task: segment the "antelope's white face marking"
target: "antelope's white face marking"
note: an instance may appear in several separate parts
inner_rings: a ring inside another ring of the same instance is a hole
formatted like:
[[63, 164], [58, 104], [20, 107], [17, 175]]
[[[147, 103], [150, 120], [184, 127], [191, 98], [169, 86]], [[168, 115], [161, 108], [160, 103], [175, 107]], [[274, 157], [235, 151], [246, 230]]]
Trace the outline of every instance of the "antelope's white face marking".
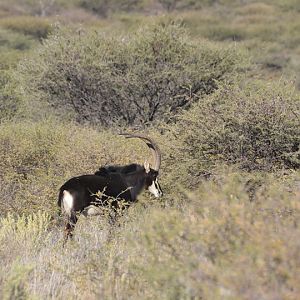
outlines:
[[163, 196], [161, 195], [163, 194], [157, 179], [157, 177], [148, 188], [148, 191], [153, 194], [156, 198]]
[[67, 215], [71, 216], [71, 211], [73, 207], [74, 201], [72, 194], [69, 191], [65, 190], [63, 192], [63, 207], [65, 211], [67, 214]]

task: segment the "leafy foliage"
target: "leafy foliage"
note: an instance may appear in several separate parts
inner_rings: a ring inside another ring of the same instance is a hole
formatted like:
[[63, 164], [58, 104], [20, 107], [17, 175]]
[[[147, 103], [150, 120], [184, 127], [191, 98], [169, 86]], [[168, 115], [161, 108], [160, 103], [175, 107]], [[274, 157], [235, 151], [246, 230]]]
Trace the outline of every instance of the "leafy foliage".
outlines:
[[0, 120], [7, 120], [12, 118], [18, 113], [21, 103], [20, 99], [18, 97], [14, 91], [14, 87], [15, 89], [16, 87], [13, 83], [12, 85], [11, 75], [8, 71], [4, 70], [3, 70], [1, 75], [0, 76]]
[[70, 109], [74, 112], [77, 121], [106, 125], [134, 125], [147, 124], [153, 121], [167, 118], [179, 109], [187, 107], [202, 95], [212, 93], [216, 88], [215, 80], [223, 80], [230, 76], [234, 76], [237, 69], [242, 67], [243, 59], [240, 53], [234, 48], [230, 47], [225, 49], [206, 42], [195, 44], [190, 42], [184, 30], [177, 24], [161, 22], [142, 29], [133, 35], [128, 37], [113, 38], [93, 33], [74, 35], [59, 33], [52, 36], [32, 59], [18, 70], [26, 92], [25, 96], [43, 98], [60, 110], [63, 115]]
[[236, 86], [232, 87], [225, 85], [212, 95], [205, 98], [198, 102], [188, 111], [180, 116], [176, 126], [169, 128], [173, 136], [172, 140], [176, 152], [175, 156], [186, 163], [185, 167], [192, 176], [196, 176], [210, 172], [217, 164], [236, 164], [242, 169], [250, 171], [255, 170], [273, 171], [283, 168], [300, 168], [300, 162], [300, 103], [299, 94], [295, 92], [292, 86], [278, 83], [269, 86], [258, 82], [241, 88]]

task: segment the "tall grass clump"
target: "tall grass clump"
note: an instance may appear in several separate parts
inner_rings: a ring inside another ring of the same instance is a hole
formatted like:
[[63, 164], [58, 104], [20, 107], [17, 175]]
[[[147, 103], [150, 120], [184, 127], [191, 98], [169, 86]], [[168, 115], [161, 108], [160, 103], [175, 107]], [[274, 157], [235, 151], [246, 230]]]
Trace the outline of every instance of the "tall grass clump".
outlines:
[[244, 170], [251, 171], [255, 170], [266, 171], [273, 171], [283, 169], [298, 169], [300, 165], [300, 100], [299, 95], [293, 86], [289, 84], [285, 85], [280, 83], [264, 84], [257, 82], [242, 87], [225, 85], [213, 94], [199, 101], [188, 111], [179, 116], [178, 122], [170, 130], [173, 136], [172, 145], [174, 151], [172, 155], [183, 162], [182, 164], [193, 180], [202, 174], [207, 174], [220, 164], [235, 165]]
[[31, 38], [27, 37], [22, 33], [13, 32], [13, 31], [6, 29], [4, 29], [0, 28], [1, 39], [0, 50], [2, 51], [6, 49], [9, 50], [18, 50], [22, 51], [30, 49], [34, 46], [36, 42]]
[[44, 17], [56, 14], [63, 9], [74, 5], [79, 1], [75, 0], [45, 0], [13, 0], [9, 1], [9, 3], [5, 0], [0, 0], [0, 9], [7, 13], [11, 15], [22, 15], [37, 16]]
[[103, 0], [80, 0], [76, 2], [78, 6], [88, 11], [90, 11], [94, 14], [104, 17], [108, 17], [107, 16], [117, 12], [130, 12], [139, 11], [144, 9], [149, 6], [148, 0], [113, 0], [109, 1]]
[[293, 223], [299, 215], [299, 208], [295, 186], [289, 192], [287, 181], [283, 184], [269, 177], [262, 188], [257, 193], [255, 203], [251, 202], [246, 192], [246, 187], [243, 173], [237, 174], [228, 174], [217, 183], [209, 182], [203, 183], [196, 191], [187, 193], [182, 210], [175, 209], [161, 210], [152, 209], [145, 217], [140, 235], [133, 234], [129, 239], [141, 253], [131, 260], [131, 265], [136, 271], [140, 289], [159, 297], [167, 299], [177, 298], [182, 299], [200, 298], [207, 299], [251, 299], [258, 298], [271, 299], [275, 296], [297, 298], [299, 291], [297, 284], [298, 253], [299, 243], [293, 240], [299, 230], [298, 226], [294, 227]]
[[186, 192], [181, 195], [173, 194], [175, 206], [162, 208], [159, 204], [134, 205], [120, 218], [118, 226], [109, 229], [108, 224], [102, 217], [88, 218], [80, 218], [74, 233], [74, 239], [66, 244], [65, 248], [61, 248], [62, 230], [52, 226], [46, 214], [40, 213], [27, 217], [13, 218], [9, 215], [0, 222], [1, 259], [0, 280], [0, 290], [4, 292], [4, 297], [16, 293], [27, 295], [29, 299], [65, 298], [108, 299], [176, 299], [298, 299], [300, 294], [299, 285], [299, 215], [300, 211], [298, 190], [299, 174], [295, 173], [279, 179], [272, 175], [266, 175], [263, 179], [264, 183], [255, 191], [255, 198], [250, 198], [247, 191], [249, 175], [245, 172], [224, 171], [217, 180], [203, 183], [194, 190]]
[[11, 119], [16, 116], [20, 107], [21, 103], [19, 98], [18, 98], [14, 92], [14, 88], [16, 88], [16, 87], [13, 83], [12, 85], [13, 80], [11, 78], [11, 74], [10, 72], [6, 70], [2, 70], [2, 74], [0, 76], [0, 121]]
[[234, 47], [223, 48], [207, 42], [193, 43], [181, 26], [173, 22], [160, 22], [142, 28], [132, 35], [119, 37], [90, 32], [77, 34], [59, 31], [52, 35], [38, 51], [27, 61], [21, 65], [17, 72], [17, 77], [21, 82], [25, 98], [44, 100], [57, 108], [57, 112], [64, 116], [71, 112], [75, 117], [77, 121], [106, 125], [118, 124], [125, 125], [140, 125], [167, 118], [179, 109], [187, 107], [205, 94], [211, 94], [216, 88], [216, 80], [221, 81], [235, 75], [237, 69], [242, 68], [244, 60], [240, 52]]
[[0, 26], [3, 28], [20, 33], [31, 36], [37, 39], [39, 39], [46, 38], [49, 33], [50, 33], [51, 29], [50, 21], [44, 18], [25, 16], [18, 16], [20, 17], [16, 17], [4, 18], [0, 20]]
[[1, 299], [29, 299], [28, 290], [30, 286], [29, 280], [31, 273], [34, 268], [36, 263], [31, 260], [32, 255], [38, 255], [41, 250], [46, 244], [47, 239], [49, 235], [50, 220], [51, 218], [49, 214], [40, 211], [28, 216], [23, 215], [15, 217], [9, 214], [6, 218], [0, 218], [0, 239], [1, 245], [0, 250], [1, 260], [3, 262], [0, 272], [0, 293]]

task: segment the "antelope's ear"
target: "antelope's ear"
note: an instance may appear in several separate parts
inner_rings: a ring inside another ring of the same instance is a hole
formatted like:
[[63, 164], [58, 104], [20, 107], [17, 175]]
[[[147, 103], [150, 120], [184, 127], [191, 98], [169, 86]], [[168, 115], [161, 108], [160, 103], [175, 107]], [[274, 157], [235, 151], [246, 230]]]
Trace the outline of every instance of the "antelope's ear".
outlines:
[[147, 174], [148, 173], [150, 172], [150, 165], [148, 161], [145, 161], [144, 163], [144, 167]]

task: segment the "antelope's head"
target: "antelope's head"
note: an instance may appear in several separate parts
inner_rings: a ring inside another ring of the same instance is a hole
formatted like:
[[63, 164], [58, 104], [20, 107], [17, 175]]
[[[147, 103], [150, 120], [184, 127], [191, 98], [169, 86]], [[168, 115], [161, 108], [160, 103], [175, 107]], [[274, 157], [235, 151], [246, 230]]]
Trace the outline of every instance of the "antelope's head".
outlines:
[[153, 167], [151, 167], [148, 161], [145, 161], [144, 166], [144, 172], [143, 176], [145, 176], [145, 189], [146, 189], [156, 197], [161, 197], [163, 194], [162, 190], [158, 181], [159, 171], [161, 163], [161, 153], [159, 148], [155, 142], [151, 139], [148, 137], [143, 135], [137, 134], [122, 133], [121, 135], [125, 136], [127, 138], [138, 138], [143, 140], [147, 145], [150, 149], [152, 153], [154, 164], [153, 162]]

